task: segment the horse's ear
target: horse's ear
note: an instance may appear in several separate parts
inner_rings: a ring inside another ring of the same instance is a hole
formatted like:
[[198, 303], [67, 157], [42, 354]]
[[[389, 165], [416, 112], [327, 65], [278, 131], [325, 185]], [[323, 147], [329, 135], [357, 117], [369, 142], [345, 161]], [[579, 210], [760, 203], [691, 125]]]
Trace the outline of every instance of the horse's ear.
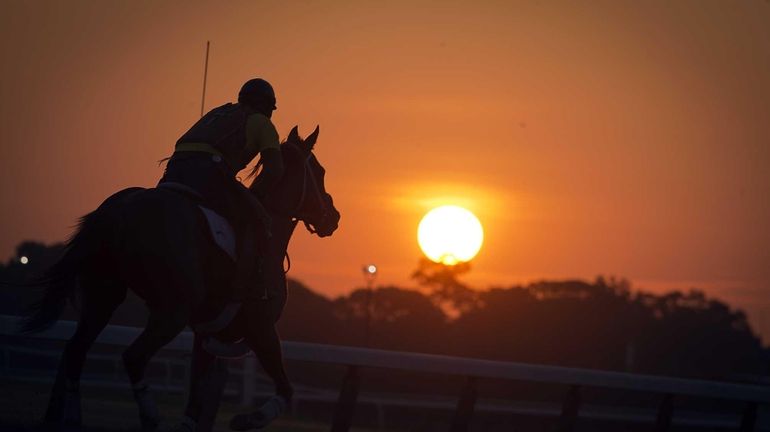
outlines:
[[287, 141], [296, 143], [301, 142], [298, 131], [298, 126], [294, 126], [291, 130], [288, 136]]
[[321, 128], [317, 125], [315, 129], [309, 136], [305, 138], [304, 143], [309, 150], [312, 150], [317, 140], [319, 133], [319, 128]]

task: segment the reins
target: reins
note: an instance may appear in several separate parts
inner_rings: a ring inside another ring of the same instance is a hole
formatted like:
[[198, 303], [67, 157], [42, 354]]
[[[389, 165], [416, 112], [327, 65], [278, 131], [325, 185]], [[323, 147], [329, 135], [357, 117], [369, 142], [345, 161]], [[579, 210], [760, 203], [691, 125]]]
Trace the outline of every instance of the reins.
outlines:
[[308, 175], [310, 158], [313, 156], [312, 151], [305, 156], [302, 151], [298, 148], [296, 144], [291, 143], [287, 143], [299, 156], [303, 164], [303, 170], [302, 189], [300, 197], [294, 210], [290, 212], [292, 219], [302, 220], [308, 230], [312, 234], [316, 233], [316, 231], [305, 219], [306, 215], [302, 215], [300, 212], [304, 204], [307, 197], [308, 181], [308, 176], [312, 183], [313, 189], [315, 193], [315, 197], [323, 210], [322, 218], [328, 214], [327, 206], [323, 198], [320, 193], [316, 179], [312, 175]]
[[[305, 156], [295, 143], [286, 143], [299, 157], [303, 167], [302, 172], [302, 184], [301, 193], [297, 203], [293, 210], [289, 212], [292, 223], [292, 233], [296, 227], [297, 223], [301, 220], [308, 231], [312, 234], [318, 232], [303, 218], [306, 216], [300, 213], [307, 197], [308, 181], [308, 176], [313, 184], [315, 193], [319, 203], [323, 209], [323, 218], [327, 213], [326, 205], [320, 193], [316, 179], [312, 175], [308, 175], [309, 168], [309, 161], [312, 156], [312, 151]], [[286, 264], [287, 264], [283, 274], [287, 274], [291, 268], [291, 260], [287, 249], [285, 253]], [[255, 171], [261, 164], [263, 160], [259, 160]]]

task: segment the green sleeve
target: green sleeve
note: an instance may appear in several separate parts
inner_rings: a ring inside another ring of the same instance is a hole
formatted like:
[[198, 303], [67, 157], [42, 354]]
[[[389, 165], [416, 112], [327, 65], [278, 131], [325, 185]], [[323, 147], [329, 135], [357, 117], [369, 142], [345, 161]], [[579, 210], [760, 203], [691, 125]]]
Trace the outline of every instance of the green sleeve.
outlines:
[[245, 149], [247, 154], [253, 157], [258, 153], [268, 148], [280, 149], [279, 137], [276, 129], [271, 120], [262, 114], [256, 113], [248, 116], [246, 127], [246, 145]]

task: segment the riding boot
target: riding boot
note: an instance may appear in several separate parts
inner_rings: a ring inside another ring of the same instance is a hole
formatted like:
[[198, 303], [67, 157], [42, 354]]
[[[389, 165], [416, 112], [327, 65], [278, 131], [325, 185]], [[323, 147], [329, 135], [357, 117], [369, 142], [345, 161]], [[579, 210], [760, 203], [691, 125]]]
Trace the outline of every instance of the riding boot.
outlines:
[[239, 244], [236, 265], [235, 276], [233, 282], [233, 301], [240, 302], [250, 298], [260, 298], [264, 295], [261, 285], [261, 260], [258, 253], [256, 243], [256, 235], [254, 226], [249, 224], [243, 227]]

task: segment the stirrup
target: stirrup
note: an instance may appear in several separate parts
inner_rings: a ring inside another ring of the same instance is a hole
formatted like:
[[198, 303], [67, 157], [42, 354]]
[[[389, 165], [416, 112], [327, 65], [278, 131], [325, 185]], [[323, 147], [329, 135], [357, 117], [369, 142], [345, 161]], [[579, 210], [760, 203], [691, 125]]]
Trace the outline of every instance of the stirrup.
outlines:
[[249, 354], [250, 350], [247, 344], [243, 340], [233, 343], [223, 342], [210, 335], [204, 339], [202, 346], [206, 352], [219, 358], [232, 359], [239, 359], [244, 357]]

